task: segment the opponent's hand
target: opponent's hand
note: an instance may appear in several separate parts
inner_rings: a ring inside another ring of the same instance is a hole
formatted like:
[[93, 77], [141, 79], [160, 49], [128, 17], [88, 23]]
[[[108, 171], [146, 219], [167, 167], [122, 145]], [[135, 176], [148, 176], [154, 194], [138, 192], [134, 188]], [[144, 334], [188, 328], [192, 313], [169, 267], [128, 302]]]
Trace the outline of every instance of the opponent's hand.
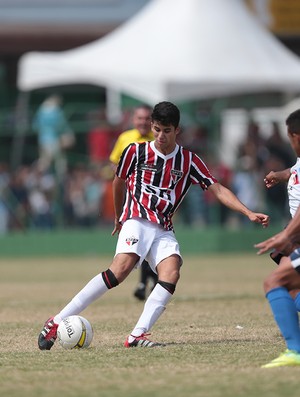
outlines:
[[290, 241], [284, 229], [283, 231], [273, 236], [266, 240], [254, 245], [255, 248], [259, 249], [257, 253], [259, 255], [260, 255], [272, 249], [275, 249], [281, 252], [286, 252], [290, 251], [291, 242]]
[[272, 171], [266, 175], [264, 179], [265, 186], [269, 189], [270, 188], [271, 188], [280, 182], [278, 178], [276, 173], [273, 171]]
[[259, 213], [250, 212], [248, 216], [249, 220], [256, 223], [260, 223], [264, 228], [268, 227], [269, 223], [269, 216], [265, 214]]

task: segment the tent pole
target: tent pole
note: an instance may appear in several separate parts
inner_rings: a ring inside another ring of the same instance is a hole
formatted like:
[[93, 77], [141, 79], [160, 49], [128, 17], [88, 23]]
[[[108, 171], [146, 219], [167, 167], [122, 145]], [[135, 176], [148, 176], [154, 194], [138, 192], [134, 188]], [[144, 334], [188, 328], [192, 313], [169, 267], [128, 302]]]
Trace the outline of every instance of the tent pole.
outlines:
[[121, 92], [111, 87], [107, 87], [106, 92], [106, 115], [108, 122], [114, 125], [121, 123], [122, 117], [121, 94]]

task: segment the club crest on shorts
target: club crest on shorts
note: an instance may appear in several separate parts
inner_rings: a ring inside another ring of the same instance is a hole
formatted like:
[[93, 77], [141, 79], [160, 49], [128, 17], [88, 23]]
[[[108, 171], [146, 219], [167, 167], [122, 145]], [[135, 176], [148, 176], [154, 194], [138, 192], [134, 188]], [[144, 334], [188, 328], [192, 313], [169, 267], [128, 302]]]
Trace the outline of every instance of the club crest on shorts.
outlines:
[[131, 237], [127, 237], [125, 240], [126, 244], [129, 246], [131, 246], [137, 243], [138, 241], [138, 239], [136, 237], [132, 236]]

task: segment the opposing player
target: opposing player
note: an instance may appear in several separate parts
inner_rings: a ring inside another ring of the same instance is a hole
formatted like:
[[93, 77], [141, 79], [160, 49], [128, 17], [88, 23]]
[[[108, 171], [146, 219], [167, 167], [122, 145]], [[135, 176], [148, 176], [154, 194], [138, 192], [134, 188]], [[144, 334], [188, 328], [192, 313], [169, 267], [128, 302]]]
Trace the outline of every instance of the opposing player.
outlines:
[[[140, 104], [133, 110], [132, 119], [133, 129], [125, 131], [119, 135], [110, 156], [110, 160], [116, 170], [116, 168], [124, 150], [130, 143], [141, 143], [147, 141], [152, 141], [154, 138], [151, 128], [151, 118], [152, 108], [145, 104]], [[146, 294], [147, 286], [152, 284], [152, 289], [157, 281], [157, 274], [152, 271], [147, 261], [143, 261], [140, 268], [140, 281], [134, 292], [135, 297], [140, 300], [145, 300]]]
[[176, 285], [179, 279], [182, 260], [177, 240], [173, 231], [172, 217], [192, 184], [198, 184], [204, 189], [209, 189], [219, 201], [231, 209], [242, 213], [252, 221], [267, 226], [270, 219], [267, 215], [253, 212], [240, 202], [232, 192], [219, 183], [210, 173], [206, 166], [198, 156], [178, 145], [175, 140], [179, 130], [180, 113], [178, 108], [170, 102], [161, 102], [154, 107], [151, 125], [155, 141], [131, 145], [124, 150], [118, 166], [113, 184], [115, 215], [115, 225], [112, 235], [119, 233], [115, 256], [109, 268], [94, 277], [59, 313], [47, 320], [38, 338], [38, 345], [41, 350], [50, 350], [56, 340], [58, 324], [67, 316], [81, 313], [86, 307], [109, 290], [115, 287], [125, 279], [133, 269], [138, 267], [146, 257], [152, 269], [158, 276], [158, 281], [145, 303], [143, 312], [124, 344], [126, 348], [137, 347], [159, 347], [162, 343], [150, 341], [146, 335], [162, 314], [175, 291]]
[[300, 214], [299, 210], [300, 196], [300, 109], [289, 115], [286, 121], [287, 129], [287, 134], [291, 145], [297, 156], [297, 161], [295, 165], [289, 169], [278, 172], [272, 172], [267, 175], [265, 181], [268, 188], [280, 182], [288, 181], [288, 191], [290, 212], [293, 218], [286, 228], [280, 233], [256, 245], [259, 249], [258, 254], [261, 254], [271, 249], [275, 250], [270, 254], [279, 265], [264, 281], [264, 289], [276, 322], [286, 342], [287, 350], [277, 358], [276, 358], [262, 367], [266, 368], [270, 368], [282, 366], [293, 366], [300, 365], [300, 334], [298, 314], [297, 311], [300, 311], [300, 294], [299, 292], [300, 284]]

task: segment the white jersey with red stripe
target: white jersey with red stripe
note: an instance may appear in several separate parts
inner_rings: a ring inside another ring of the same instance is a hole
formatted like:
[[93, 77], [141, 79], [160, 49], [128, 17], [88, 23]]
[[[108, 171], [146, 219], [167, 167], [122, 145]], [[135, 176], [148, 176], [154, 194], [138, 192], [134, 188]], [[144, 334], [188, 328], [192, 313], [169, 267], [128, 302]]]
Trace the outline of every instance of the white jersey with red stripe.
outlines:
[[297, 158], [297, 161], [295, 165], [291, 167], [290, 171], [291, 173], [288, 183], [287, 189], [288, 191], [289, 203], [290, 213], [293, 218], [294, 216], [300, 203], [300, 158]]
[[218, 181], [211, 174], [204, 162], [194, 153], [177, 145], [172, 153], [164, 155], [155, 148], [154, 141], [137, 144], [138, 143], [134, 143], [128, 146], [124, 151], [121, 157], [116, 173], [116, 175], [126, 181], [126, 196], [125, 201], [120, 219], [122, 223], [131, 218], [139, 217], [159, 224], [167, 230], [174, 230], [171, 219], [192, 184], [199, 184], [203, 190], [207, 189], [209, 186]]

